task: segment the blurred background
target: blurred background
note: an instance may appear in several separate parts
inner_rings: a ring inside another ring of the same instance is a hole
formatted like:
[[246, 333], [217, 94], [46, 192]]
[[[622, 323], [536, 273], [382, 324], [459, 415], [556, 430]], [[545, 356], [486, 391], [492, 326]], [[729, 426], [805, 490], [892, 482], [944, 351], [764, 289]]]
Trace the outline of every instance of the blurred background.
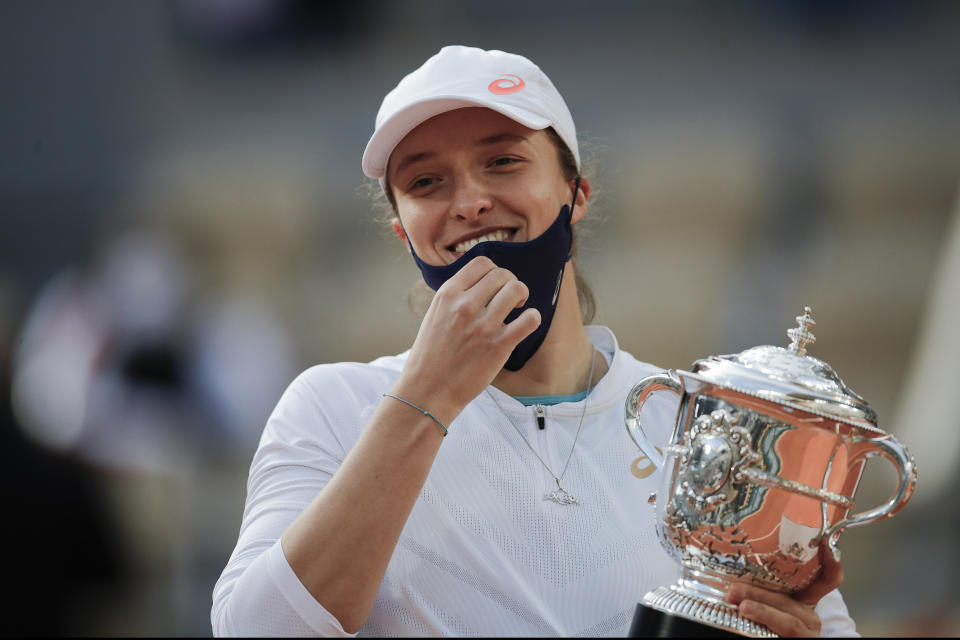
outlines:
[[[0, 3], [0, 407], [5, 566], [10, 595], [0, 627], [5, 635], [208, 636], [211, 590], [237, 538], [249, 461], [266, 418], [291, 378], [313, 363], [371, 358], [407, 349], [418, 327], [406, 296], [417, 275], [405, 250], [376, 223], [359, 161], [382, 97], [401, 77], [448, 43], [520, 52], [539, 64], [563, 93], [576, 119], [597, 198], [578, 260], [598, 299], [597, 323], [611, 326], [626, 350], [663, 367], [688, 368], [694, 359], [763, 344], [787, 345], [786, 331], [807, 304], [815, 311], [817, 342], [809, 352], [827, 361], [916, 455], [921, 476], [915, 498], [897, 518], [844, 533], [845, 597], [863, 635], [960, 636], [960, 600], [956, 595], [958, 502], [951, 490], [960, 478], [960, 415], [952, 405], [960, 388], [960, 206], [960, 3], [872, 1], [707, 2], [348, 0], [6, 1]], [[885, 500], [893, 486], [893, 469], [876, 460], [864, 477], [857, 501], [864, 509]]]

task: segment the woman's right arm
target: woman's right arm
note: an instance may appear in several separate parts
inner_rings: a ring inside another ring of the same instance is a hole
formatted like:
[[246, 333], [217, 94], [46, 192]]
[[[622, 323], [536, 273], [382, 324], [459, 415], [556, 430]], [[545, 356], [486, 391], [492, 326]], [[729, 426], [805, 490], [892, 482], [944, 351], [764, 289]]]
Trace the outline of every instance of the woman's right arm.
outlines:
[[[362, 433], [332, 477], [285, 530], [281, 539], [282, 550], [290, 568], [315, 601], [334, 617], [348, 634], [358, 631], [368, 617], [399, 536], [423, 486], [442, 441], [442, 432], [432, 418], [392, 398], [382, 399]], [[502, 322], [510, 311], [526, 302], [527, 290], [511, 273], [496, 267], [489, 259], [480, 257], [470, 262], [439, 290], [426, 315], [402, 372], [389, 392], [431, 412], [446, 425], [496, 377], [514, 347], [540, 323], [536, 310], [528, 310], [507, 326]]]

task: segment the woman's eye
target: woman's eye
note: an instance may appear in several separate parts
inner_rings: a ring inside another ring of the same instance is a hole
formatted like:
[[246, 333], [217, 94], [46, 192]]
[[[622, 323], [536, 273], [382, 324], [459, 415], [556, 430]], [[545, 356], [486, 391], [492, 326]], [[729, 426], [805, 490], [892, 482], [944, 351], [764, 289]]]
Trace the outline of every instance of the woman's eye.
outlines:
[[428, 187], [434, 183], [435, 179], [431, 177], [424, 177], [414, 181], [410, 187], [411, 190], [416, 189]]
[[498, 157], [490, 164], [493, 166], [505, 166], [516, 162], [516, 159], [511, 157]]

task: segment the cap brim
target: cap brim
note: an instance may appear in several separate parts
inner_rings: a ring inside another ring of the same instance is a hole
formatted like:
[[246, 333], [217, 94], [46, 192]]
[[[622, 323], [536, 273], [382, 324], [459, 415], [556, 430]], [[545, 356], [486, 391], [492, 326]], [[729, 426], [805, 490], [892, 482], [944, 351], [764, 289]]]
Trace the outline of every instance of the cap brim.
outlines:
[[549, 119], [516, 106], [459, 95], [434, 96], [408, 105], [379, 126], [368, 142], [362, 157], [362, 168], [365, 175], [371, 178], [384, 179], [390, 155], [403, 138], [420, 124], [432, 117], [455, 109], [476, 106], [485, 107], [498, 112], [532, 129], [538, 130], [546, 128], [552, 124]]

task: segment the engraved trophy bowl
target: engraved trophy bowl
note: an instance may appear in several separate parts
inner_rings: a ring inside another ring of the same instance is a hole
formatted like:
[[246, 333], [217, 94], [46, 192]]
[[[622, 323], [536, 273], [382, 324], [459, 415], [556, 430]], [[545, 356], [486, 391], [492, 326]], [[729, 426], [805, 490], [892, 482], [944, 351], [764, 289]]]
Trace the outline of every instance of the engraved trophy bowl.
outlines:
[[[796, 328], [788, 330], [789, 347], [758, 346], [733, 355], [714, 356], [696, 361], [689, 371], [672, 371], [643, 378], [627, 395], [624, 421], [632, 438], [664, 472], [661, 487], [649, 500], [656, 505], [656, 527], [662, 545], [683, 568], [679, 581], [647, 593], [637, 608], [630, 635], [743, 635], [753, 637], [776, 637], [769, 629], [739, 616], [736, 607], [723, 601], [728, 586], [739, 580], [788, 594], [808, 586], [821, 571], [819, 547], [823, 540], [833, 557], [839, 560], [838, 537], [843, 530], [888, 518], [904, 507], [914, 492], [917, 474], [913, 456], [892, 436], [878, 427], [875, 413], [861, 397], [848, 388], [827, 363], [806, 354], [806, 345], [813, 342], [811, 310], [807, 306]], [[649, 395], [665, 389], [681, 396], [674, 432], [661, 457], [651, 450], [639, 420], [642, 408]], [[889, 461], [898, 471], [896, 490], [885, 503], [868, 510], [854, 511], [856, 489], [868, 459], [879, 457]]]

